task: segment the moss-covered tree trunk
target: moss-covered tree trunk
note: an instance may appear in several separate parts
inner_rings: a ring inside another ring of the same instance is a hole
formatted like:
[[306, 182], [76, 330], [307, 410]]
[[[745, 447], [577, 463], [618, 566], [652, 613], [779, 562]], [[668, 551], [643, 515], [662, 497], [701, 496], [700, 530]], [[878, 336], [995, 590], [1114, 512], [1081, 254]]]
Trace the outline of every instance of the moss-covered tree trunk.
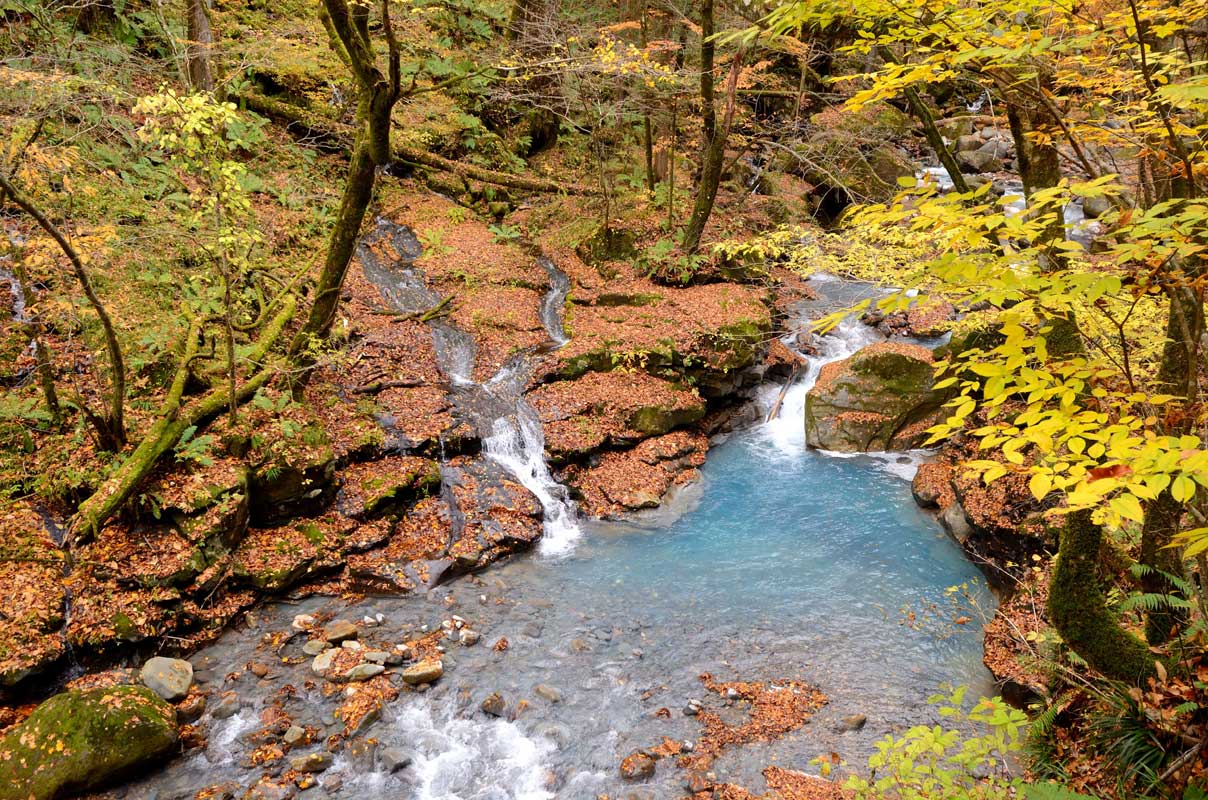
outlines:
[[1125, 630], [1107, 607], [1104, 594], [1100, 588], [1097, 568], [1103, 535], [1101, 527], [1093, 522], [1089, 510], [1071, 513], [1060, 535], [1059, 552], [1049, 587], [1048, 614], [1050, 620], [1068, 646], [1094, 669], [1110, 679], [1141, 686], [1156, 673], [1156, 661], [1145, 642]]
[[[1201, 353], [1200, 342], [1205, 330], [1203, 300], [1198, 290], [1188, 286], [1173, 286], [1168, 293], [1170, 299], [1162, 357], [1158, 377], [1159, 390], [1183, 398], [1186, 409], [1190, 410], [1197, 403]], [[1142, 576], [1142, 586], [1145, 592], [1181, 596], [1180, 589], [1161, 573], [1180, 576], [1183, 568], [1180, 550], [1169, 546], [1180, 529], [1185, 508], [1167, 489], [1147, 505], [1142, 531], [1140, 562], [1151, 569]], [[1168, 606], [1149, 612], [1146, 619], [1146, 638], [1152, 644], [1163, 644], [1175, 635], [1186, 621], [1186, 613]], [[1191, 433], [1191, 413], [1185, 413], [1174, 418], [1168, 433], [1177, 435]]]
[[209, 0], [188, 0], [188, 42], [186, 52], [186, 62], [190, 85], [196, 91], [213, 91], [215, 85], [213, 75], [211, 55], [213, 44], [213, 36], [209, 13]]
[[358, 88], [357, 126], [347, 180], [308, 318], [291, 345], [291, 353], [305, 373], [314, 363], [313, 350], [328, 335], [337, 315], [343, 284], [373, 192], [378, 169], [387, 167], [392, 161], [391, 136], [391, 114], [400, 94], [400, 53], [389, 15], [389, 3], [383, 3], [381, 22], [387, 44], [388, 60], [385, 73], [380, 69], [369, 33], [368, 6], [347, 0], [324, 0], [323, 19], [332, 48], [352, 73]]

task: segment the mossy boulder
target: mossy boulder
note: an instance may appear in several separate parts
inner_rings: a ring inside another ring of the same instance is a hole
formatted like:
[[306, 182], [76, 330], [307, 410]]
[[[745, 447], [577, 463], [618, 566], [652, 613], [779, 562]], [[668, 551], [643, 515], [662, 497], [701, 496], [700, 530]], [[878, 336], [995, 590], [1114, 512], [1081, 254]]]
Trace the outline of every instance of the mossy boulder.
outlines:
[[926, 430], [944, 416], [943, 405], [949, 394], [935, 390], [932, 351], [917, 345], [883, 342], [865, 347], [849, 358], [824, 367], [816, 384], [807, 395], [805, 420], [807, 441], [810, 446], [840, 452], [857, 452], [910, 449], [921, 446], [927, 438]]
[[312, 422], [292, 437], [279, 439], [267, 447], [263, 458], [251, 473], [252, 518], [259, 523], [283, 519], [320, 506], [334, 489], [336, 458], [328, 436], [318, 422]]
[[114, 686], [82, 691], [71, 691], [53, 696], [37, 708], [28, 719], [8, 732], [0, 741], [0, 800], [46, 800], [96, 788], [130, 773], [167, 753], [177, 741], [176, 710], [146, 687]]
[[400, 512], [439, 490], [441, 478], [439, 464], [434, 460], [411, 456], [390, 456], [378, 461], [355, 464], [344, 470], [337, 502], [341, 513], [353, 519], [363, 520], [389, 515], [394, 512]]

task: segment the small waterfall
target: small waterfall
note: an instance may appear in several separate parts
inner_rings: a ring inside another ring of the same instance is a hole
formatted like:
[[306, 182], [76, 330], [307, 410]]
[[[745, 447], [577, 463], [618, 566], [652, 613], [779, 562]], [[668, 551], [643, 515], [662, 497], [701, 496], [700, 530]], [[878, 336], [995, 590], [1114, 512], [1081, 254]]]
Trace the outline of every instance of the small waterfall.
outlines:
[[[800, 378], [786, 390], [778, 386], [768, 386], [761, 398], [761, 405], [769, 410], [783, 390], [779, 413], [761, 427], [761, 432], [774, 451], [785, 457], [795, 457], [805, 452], [805, 408], [806, 396], [815, 383], [823, 366], [846, 358], [865, 346], [883, 338], [875, 329], [860, 322], [853, 317], [848, 317], [827, 335], [818, 337], [818, 352], [812, 355], [800, 354], [807, 361]], [[791, 347], [791, 341], [784, 342]]]
[[[473, 336], [446, 321], [436, 320], [429, 323], [439, 369], [450, 380], [450, 395], [461, 416], [475, 426], [482, 438], [484, 455], [510, 473], [539, 500], [543, 510], [543, 534], [540, 551], [550, 555], [566, 554], [580, 534], [576, 509], [566, 489], [553, 478], [545, 461], [544, 436], [538, 416], [524, 398], [530, 367], [529, 352], [512, 357], [488, 381], [474, 381], [477, 347]], [[398, 310], [407, 314], [425, 311], [440, 303], [442, 298], [428, 287], [423, 273], [413, 266], [423, 250], [412, 229], [379, 217], [376, 231], [361, 242], [357, 250], [368, 278], [381, 289], [387, 300]], [[539, 310], [541, 320], [555, 348], [569, 341], [564, 331], [562, 309], [570, 289], [570, 279], [546, 256], [537, 256], [537, 262], [549, 277], [550, 288], [542, 297]], [[393, 258], [383, 259], [377, 252], [382, 249], [393, 250]]]
[[548, 555], [563, 555], [570, 551], [581, 534], [576, 512], [567, 490], [552, 477], [546, 464], [543, 432], [535, 411], [521, 399], [513, 416], [496, 418], [492, 432], [482, 443], [486, 454], [514, 475], [520, 483], [538, 498], [544, 513], [544, 535], [540, 545], [541, 553]]
[[560, 347], [570, 341], [565, 333], [563, 319], [563, 308], [570, 289], [569, 277], [546, 256], [538, 256], [537, 261], [549, 276], [550, 288], [542, 298], [539, 312], [542, 323], [555, 346]]

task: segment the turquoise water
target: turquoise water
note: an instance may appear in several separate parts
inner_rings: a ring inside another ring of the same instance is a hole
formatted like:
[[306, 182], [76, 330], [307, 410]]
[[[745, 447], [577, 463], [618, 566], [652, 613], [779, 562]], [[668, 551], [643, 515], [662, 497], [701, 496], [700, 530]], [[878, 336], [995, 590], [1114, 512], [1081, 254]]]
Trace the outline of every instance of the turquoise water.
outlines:
[[[731, 722], [743, 722], [743, 708], [728, 708], [700, 685], [703, 672], [724, 680], [812, 682], [830, 702], [799, 730], [779, 740], [727, 750], [713, 767], [718, 777], [762, 791], [761, 771], [768, 763], [812, 772], [810, 760], [833, 751], [857, 768], [872, 753], [878, 737], [936, 717], [926, 698], [945, 684], [966, 684], [972, 696], [994, 693], [990, 676], [982, 664], [982, 620], [993, 611], [993, 600], [979, 574], [932, 518], [915, 507], [908, 484], [920, 454], [842, 457], [806, 449], [802, 414], [806, 392], [820, 364], [853, 352], [874, 334], [850, 320], [822, 344], [805, 377], [785, 393], [779, 418], [731, 435], [711, 450], [700, 482], [682, 491], [657, 513], [624, 522], [578, 522], [552, 556], [538, 551], [416, 596], [368, 598], [358, 603], [319, 598], [262, 609], [259, 629], [234, 629], [194, 660], [217, 677], [254, 660], [271, 660], [275, 669], [265, 680], [234, 684], [246, 707], [230, 719], [202, 718], [211, 747], [178, 760], [147, 781], [131, 787], [127, 797], [171, 800], [225, 779], [248, 785], [255, 771], [239, 764], [252, 747], [260, 708], [287, 684], [296, 690], [284, 706], [297, 722], [318, 727], [321, 739], [343, 728], [331, 715], [339, 699], [306, 687], [312, 677], [298, 639], [270, 655], [261, 634], [287, 629], [294, 614], [324, 611], [349, 620], [381, 614], [383, 622], [362, 637], [384, 647], [459, 616], [483, 636], [477, 647], [448, 646], [445, 676], [424, 694], [405, 693], [362, 732], [383, 747], [402, 747], [414, 756], [410, 767], [388, 775], [379, 758], [341, 754], [308, 796], [434, 800], [533, 800], [630, 796], [634, 789], [617, 776], [622, 757], [668, 738], [692, 742], [700, 735], [698, 722], [681, 711], [690, 700], [701, 700]], [[682, 797], [683, 775], [667, 760], [635, 797]], [[510, 710], [501, 720], [478, 710], [484, 698], [498, 691]], [[843, 731], [838, 722], [855, 713], [868, 717], [862, 731]], [[782, 390], [770, 384], [756, 403], [766, 413]], [[523, 430], [522, 403], [507, 424]], [[535, 689], [552, 686], [560, 700], [551, 702]], [[552, 481], [543, 469], [530, 471], [532, 480]], [[954, 602], [963, 584], [971, 604]], [[507, 649], [490, 647], [506, 637]]]

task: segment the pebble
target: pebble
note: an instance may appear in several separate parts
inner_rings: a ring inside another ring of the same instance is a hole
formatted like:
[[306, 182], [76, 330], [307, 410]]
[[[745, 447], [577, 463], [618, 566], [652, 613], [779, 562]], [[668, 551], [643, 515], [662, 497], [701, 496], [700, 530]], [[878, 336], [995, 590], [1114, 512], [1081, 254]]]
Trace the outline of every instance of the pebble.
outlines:
[[402, 662], [402, 658], [400, 655], [380, 650], [366, 650], [362, 655], [365, 660], [376, 664], [398, 664]]
[[654, 775], [656, 765], [653, 758], [643, 752], [635, 752], [623, 759], [620, 765], [620, 775], [627, 780], [644, 780]]
[[581, 638], [576, 638], [571, 640], [570, 645], [571, 650], [578, 653], [591, 651], [591, 647]]
[[538, 696], [550, 703], [559, 703], [562, 699], [561, 693], [555, 688], [547, 684], [538, 684], [533, 689], [534, 693]]
[[249, 665], [249, 671], [258, 678], [264, 678], [269, 674], [270, 670], [269, 666], [261, 662], [254, 662]]
[[724, 695], [726, 699], [732, 701], [737, 700], [741, 698], [741, 694], [734, 688], [731, 687], [726, 689]]
[[368, 663], [363, 663], [354, 667], [345, 674], [345, 679], [351, 682], [356, 682], [365, 681], [383, 673], [386, 668], [380, 664]]
[[315, 656], [332, 647], [328, 642], [316, 639], [317, 640], [310, 640], [303, 645], [302, 649], [303, 653], [309, 656]]
[[290, 761], [291, 768], [299, 772], [306, 773], [322, 772], [332, 765], [333, 759], [332, 754], [324, 752], [316, 752], [292, 758]]
[[301, 741], [305, 736], [305, 730], [301, 727], [297, 725], [291, 725], [285, 732], [282, 737], [282, 741], [286, 744], [292, 746]]
[[333, 644], [356, 638], [359, 634], [357, 627], [351, 622], [344, 620], [339, 620], [329, 624], [324, 630], [323, 634], [323, 638], [327, 641]]
[[317, 622], [316, 618], [312, 615], [308, 614], [299, 614], [294, 617], [290, 627], [297, 631], [305, 631], [315, 626]]
[[394, 773], [406, 768], [413, 762], [413, 756], [408, 751], [395, 747], [389, 747], [382, 750], [380, 754], [380, 758], [383, 769], [388, 773]]
[[365, 649], [365, 647], [361, 642], [354, 640], [346, 640], [340, 643], [340, 648], [352, 651], [361, 651]]
[[362, 624], [367, 627], [376, 627], [381, 624], [379, 620], [372, 616], [367, 615], [362, 618]]
[[833, 725], [833, 729], [838, 732], [852, 732], [862, 730], [868, 721], [866, 715], [859, 714], [853, 714], [845, 717], [841, 720]]
[[506, 713], [507, 707], [507, 703], [499, 692], [494, 692], [481, 702], [480, 708], [483, 712], [494, 717], [502, 717]]
[[466, 628], [461, 630], [459, 637], [459, 640], [462, 645], [468, 647], [476, 645], [481, 639], [481, 634], [476, 631]]
[[333, 774], [335, 775], [326, 776], [323, 781], [322, 786], [328, 793], [333, 794], [339, 792], [343, 786], [343, 777], [339, 774]]

